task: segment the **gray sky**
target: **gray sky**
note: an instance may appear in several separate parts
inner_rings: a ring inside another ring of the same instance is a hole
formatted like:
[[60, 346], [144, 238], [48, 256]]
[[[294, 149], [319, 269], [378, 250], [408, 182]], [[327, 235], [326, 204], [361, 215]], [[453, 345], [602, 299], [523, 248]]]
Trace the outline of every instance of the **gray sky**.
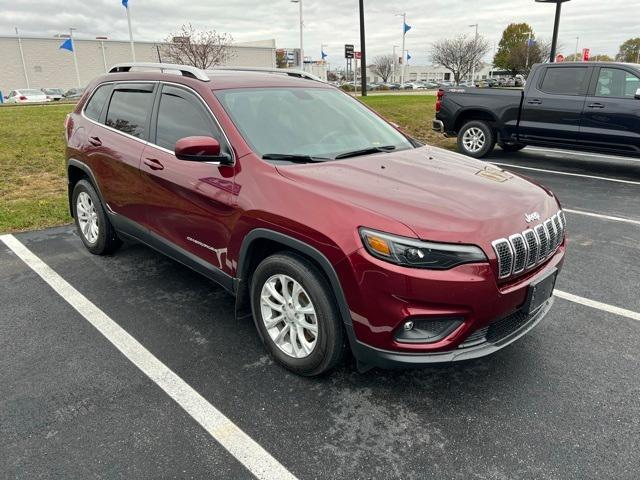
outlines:
[[[532, 0], [406, 0], [402, 1], [380, 0], [366, 0], [368, 57], [391, 52], [394, 44], [401, 45], [401, 19], [394, 14], [407, 12], [407, 23], [413, 27], [407, 35], [407, 48], [413, 57], [412, 64], [427, 64], [429, 46], [434, 40], [462, 33], [473, 33], [468, 24], [479, 23], [481, 34], [493, 44], [498, 42], [503, 29], [511, 22], [529, 22], [538, 37], [550, 39], [555, 5], [536, 3]], [[212, 28], [232, 34], [236, 41], [245, 41], [275, 38], [279, 47], [298, 47], [298, 6], [287, 0], [129, 0], [133, 21], [134, 35], [137, 40], [159, 41], [188, 21], [200, 28]], [[72, 26], [78, 29], [76, 36], [90, 38], [103, 34], [115, 39], [128, 39], [125, 10], [119, 0], [0, 0], [0, 35], [13, 34], [16, 25], [24, 35], [51, 36]], [[576, 37], [580, 36], [580, 48], [589, 47], [593, 54], [604, 53], [614, 56], [623, 40], [640, 36], [640, 0], [573, 0], [564, 4], [560, 35], [563, 53], [569, 54], [575, 51]], [[305, 53], [318, 59], [321, 45], [326, 44], [330, 63], [343, 62], [343, 44], [359, 43], [357, 0], [303, 0], [305, 20]]]

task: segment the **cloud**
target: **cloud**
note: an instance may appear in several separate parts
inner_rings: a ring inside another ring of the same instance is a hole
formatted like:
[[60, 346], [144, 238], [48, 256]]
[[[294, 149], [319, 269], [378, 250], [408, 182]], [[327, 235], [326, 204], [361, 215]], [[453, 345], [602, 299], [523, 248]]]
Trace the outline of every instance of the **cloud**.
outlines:
[[[407, 49], [411, 52], [413, 65], [427, 63], [429, 47], [435, 40], [458, 34], [473, 34], [469, 24], [480, 23], [480, 32], [492, 45], [498, 43], [503, 29], [511, 22], [528, 22], [539, 36], [550, 40], [555, 6], [536, 3], [532, 0], [496, 0], [492, 2], [461, 0], [405, 0], [401, 3], [387, 0], [365, 0], [367, 41], [369, 57], [390, 52], [401, 42], [402, 19], [394, 15], [402, 11], [407, 13], [407, 21], [413, 28], [407, 36]], [[242, 41], [275, 38], [279, 47], [297, 47], [299, 43], [298, 5], [286, 0], [191, 0], [180, 2], [173, 0], [129, 0], [136, 40], [161, 41], [185, 23], [191, 22], [197, 27], [231, 33], [236, 41]], [[128, 39], [126, 15], [120, 0], [23, 0], [17, 1], [0, 0], [0, 34], [11, 35], [17, 26], [23, 35], [48, 36], [67, 32], [69, 27], [77, 28], [76, 36], [87, 38], [104, 35], [114, 39]], [[560, 42], [565, 53], [574, 53], [576, 37], [580, 37], [579, 46], [591, 48], [593, 54], [604, 53], [614, 55], [623, 41], [637, 35], [637, 20], [640, 16], [640, 0], [574, 0], [564, 4], [560, 35]], [[304, 0], [305, 52], [315, 58], [319, 58], [321, 45], [327, 45], [328, 60], [334, 64], [343, 62], [344, 43], [359, 44], [357, 0]]]

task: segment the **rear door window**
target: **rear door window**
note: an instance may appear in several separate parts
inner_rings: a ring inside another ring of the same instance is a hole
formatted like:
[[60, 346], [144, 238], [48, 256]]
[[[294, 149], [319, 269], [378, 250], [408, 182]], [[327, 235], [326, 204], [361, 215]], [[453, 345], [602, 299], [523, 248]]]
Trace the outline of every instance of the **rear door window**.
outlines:
[[154, 84], [123, 84], [115, 87], [109, 105], [105, 125], [127, 134], [143, 139], [147, 139], [148, 121], [153, 106], [154, 94]]
[[588, 73], [589, 71], [588, 67], [556, 67], [558, 68], [548, 67], [541, 85], [540, 90], [546, 93], [557, 95], [585, 95], [587, 86], [589, 79]]
[[174, 151], [176, 143], [179, 139], [191, 136], [206, 136], [215, 138], [222, 143], [220, 132], [213, 120], [211, 115], [197, 96], [183, 89], [165, 85], [163, 85], [158, 111], [155, 144], [170, 151]]
[[91, 98], [87, 104], [84, 111], [85, 115], [90, 119], [95, 121], [99, 121], [102, 112], [111, 91], [112, 85], [102, 85], [94, 92]]

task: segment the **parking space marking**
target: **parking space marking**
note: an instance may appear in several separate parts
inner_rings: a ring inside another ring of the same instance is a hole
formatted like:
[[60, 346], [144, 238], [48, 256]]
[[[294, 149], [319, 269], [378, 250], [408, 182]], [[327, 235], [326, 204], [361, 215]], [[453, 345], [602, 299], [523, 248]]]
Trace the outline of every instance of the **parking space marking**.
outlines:
[[130, 361], [163, 390], [233, 456], [245, 466], [257, 479], [272, 480], [296, 480], [295, 476], [290, 472], [257, 443], [156, 357], [101, 310], [79, 292], [12, 235], [1, 235], [0, 240], [34, 271], [58, 294], [90, 323]]
[[497, 166], [528, 170], [561, 175], [588, 178], [619, 183], [635, 185], [640, 185], [640, 181], [636, 181], [612, 178], [590, 175], [544, 169], [517, 165], [509, 164], [498, 162], [490, 162]]
[[606, 215], [589, 212], [582, 211], [563, 208], [563, 211], [568, 213], [586, 216], [598, 218], [625, 223], [627, 223], [640, 226], [640, 221], [625, 218]]
[[576, 303], [613, 314], [635, 320], [640, 322], [640, 313], [593, 300], [578, 296], [573, 294], [558, 290], [554, 290], [554, 296]]

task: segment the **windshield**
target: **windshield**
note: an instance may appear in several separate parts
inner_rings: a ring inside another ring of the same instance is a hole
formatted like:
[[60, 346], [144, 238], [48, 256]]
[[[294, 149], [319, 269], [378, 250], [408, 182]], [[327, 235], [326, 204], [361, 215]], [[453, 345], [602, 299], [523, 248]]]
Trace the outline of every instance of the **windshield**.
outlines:
[[350, 152], [379, 148], [387, 150], [412, 148], [412, 143], [403, 135], [351, 97], [337, 90], [322, 88], [261, 88], [222, 90], [215, 93], [246, 140], [258, 155], [279, 154], [326, 158], [333, 158]]

